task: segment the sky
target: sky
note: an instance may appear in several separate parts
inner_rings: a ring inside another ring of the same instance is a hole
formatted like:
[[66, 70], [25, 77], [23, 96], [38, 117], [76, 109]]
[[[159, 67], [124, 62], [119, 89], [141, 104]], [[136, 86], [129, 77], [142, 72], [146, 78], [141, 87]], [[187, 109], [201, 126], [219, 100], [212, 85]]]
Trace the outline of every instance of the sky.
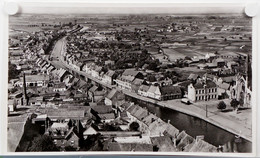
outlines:
[[20, 7], [19, 12], [22, 13], [57, 14], [107, 14], [111, 13], [116, 14], [130, 14], [128, 13], [134, 14], [151, 13], [155, 14], [159, 13], [174, 14], [206, 14], [227, 13], [233, 14], [238, 13], [243, 13], [244, 9], [243, 10], [243, 5], [237, 4], [228, 5], [212, 4], [111, 4], [107, 4], [103, 3], [99, 4], [98, 3], [94, 4], [80, 3], [20, 3], [19, 5]]

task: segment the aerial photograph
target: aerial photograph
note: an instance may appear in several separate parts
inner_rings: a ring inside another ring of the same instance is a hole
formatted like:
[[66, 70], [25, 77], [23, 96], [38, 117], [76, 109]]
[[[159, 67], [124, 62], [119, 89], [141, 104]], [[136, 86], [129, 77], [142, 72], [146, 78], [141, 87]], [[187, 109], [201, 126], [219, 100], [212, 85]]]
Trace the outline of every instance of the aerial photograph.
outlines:
[[243, 153], [252, 153], [252, 24], [252, 19], [243, 14], [205, 14], [201, 15], [145, 14], [28, 14], [9, 15], [8, 76], [8, 106], [7, 130], [8, 152], [168, 152]]

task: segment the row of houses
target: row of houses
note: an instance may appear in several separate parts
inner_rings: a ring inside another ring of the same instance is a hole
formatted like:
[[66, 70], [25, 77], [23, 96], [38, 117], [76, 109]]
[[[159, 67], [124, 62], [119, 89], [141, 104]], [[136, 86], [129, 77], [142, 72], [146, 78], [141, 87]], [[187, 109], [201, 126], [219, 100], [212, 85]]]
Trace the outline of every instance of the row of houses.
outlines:
[[[171, 126], [170, 121], [165, 122], [155, 115], [151, 113], [146, 109], [132, 103], [126, 103], [121, 106], [122, 113], [126, 112], [127, 115], [124, 115], [124, 118], [131, 122], [136, 122], [140, 125], [139, 129], [142, 133], [142, 139], [143, 139], [142, 143], [148, 145], [146, 146], [152, 145], [153, 147], [157, 147], [157, 151], [183, 151], [190, 152], [188, 151], [205, 152], [216, 152], [218, 151], [216, 147], [206, 142], [199, 136], [195, 139], [189, 135], [184, 131], [181, 132], [172, 125]], [[131, 138], [127, 139], [124, 139], [124, 141], [118, 141], [118, 143], [127, 143], [125, 142], [131, 143]]]

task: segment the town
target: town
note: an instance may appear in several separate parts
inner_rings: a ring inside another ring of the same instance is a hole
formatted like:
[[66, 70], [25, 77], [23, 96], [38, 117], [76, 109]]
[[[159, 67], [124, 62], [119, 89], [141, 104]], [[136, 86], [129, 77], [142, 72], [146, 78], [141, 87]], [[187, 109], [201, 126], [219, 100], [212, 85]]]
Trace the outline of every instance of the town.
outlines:
[[[209, 16], [204, 17], [194, 16], [148, 15], [132, 15], [102, 16], [92, 16], [58, 19], [52, 18], [47, 22], [32, 20], [25, 24], [20, 22], [19, 16], [12, 18], [10, 24], [9, 52], [8, 101], [8, 147], [11, 152], [58, 151], [116, 151], [177, 152], [251, 152], [252, 130], [252, 106], [251, 102], [252, 90], [252, 48], [250, 18], [243, 17]], [[180, 120], [168, 119], [151, 110], [150, 106], [172, 110], [198, 118], [216, 126], [224, 133], [229, 133], [231, 140], [214, 140], [210, 134], [198, 134], [182, 127], [178, 124], [185, 124]], [[28, 20], [33, 17], [27, 15], [22, 20]]]

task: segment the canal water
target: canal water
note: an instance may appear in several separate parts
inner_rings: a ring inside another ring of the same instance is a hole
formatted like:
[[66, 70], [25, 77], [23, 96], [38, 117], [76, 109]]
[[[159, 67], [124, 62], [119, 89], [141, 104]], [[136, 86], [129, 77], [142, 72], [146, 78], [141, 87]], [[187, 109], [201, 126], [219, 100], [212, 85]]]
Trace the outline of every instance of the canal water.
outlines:
[[223, 146], [223, 152], [241, 152], [245, 153], [248, 152], [252, 152], [252, 143], [242, 138], [236, 139], [235, 135], [229, 132], [209, 123], [201, 119], [176, 111], [171, 109], [158, 106], [150, 103], [138, 101], [134, 98], [128, 98], [129, 100], [134, 102], [138, 104], [142, 107], [144, 107], [148, 109], [151, 113], [155, 114], [163, 120], [167, 122], [169, 120], [172, 125], [181, 131], [183, 130], [187, 133], [195, 138], [196, 136], [200, 135], [204, 135], [204, 140], [209, 143], [217, 147], [220, 145]]

